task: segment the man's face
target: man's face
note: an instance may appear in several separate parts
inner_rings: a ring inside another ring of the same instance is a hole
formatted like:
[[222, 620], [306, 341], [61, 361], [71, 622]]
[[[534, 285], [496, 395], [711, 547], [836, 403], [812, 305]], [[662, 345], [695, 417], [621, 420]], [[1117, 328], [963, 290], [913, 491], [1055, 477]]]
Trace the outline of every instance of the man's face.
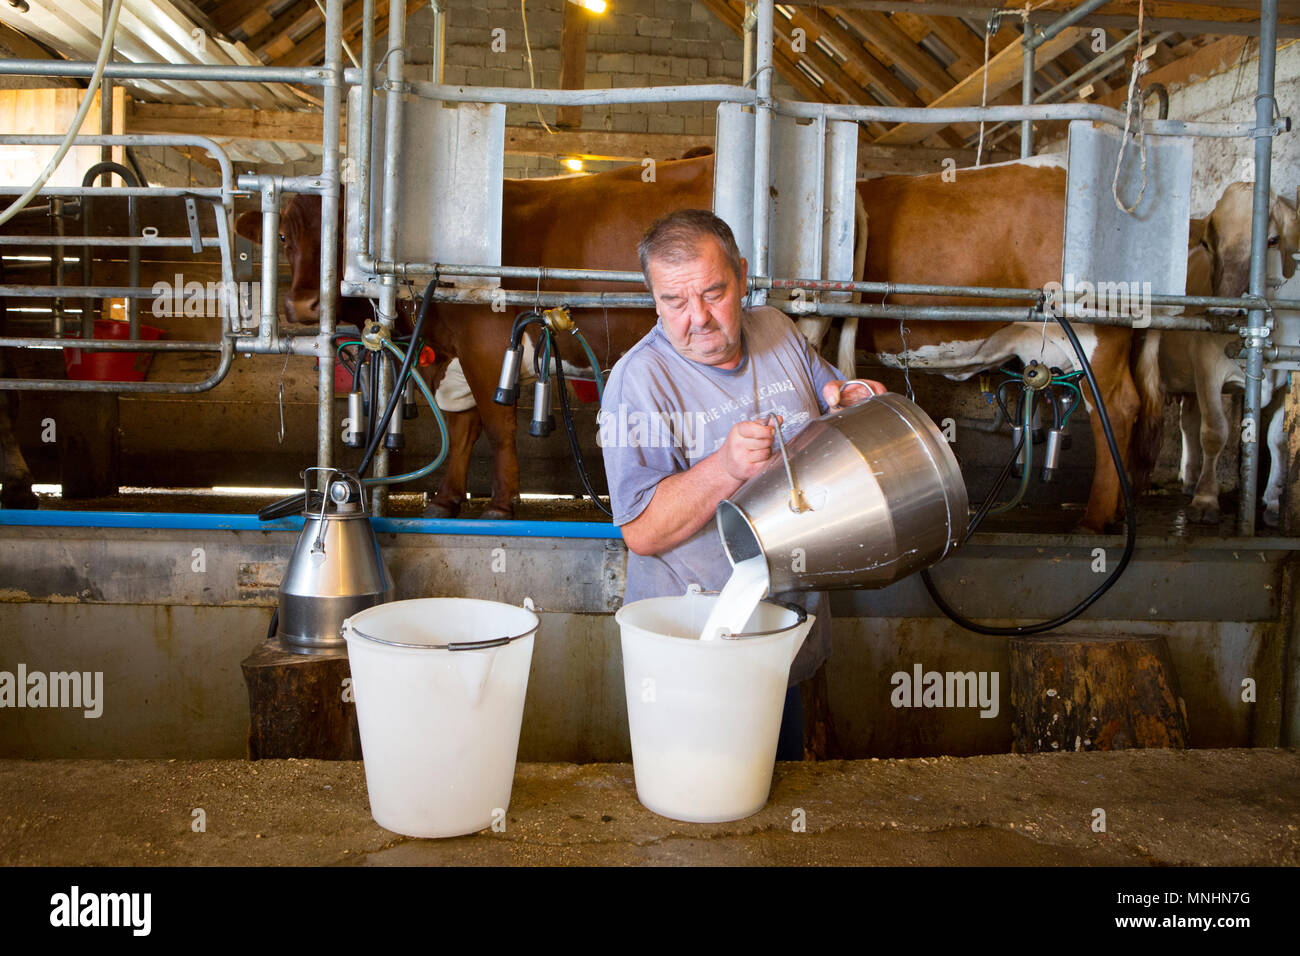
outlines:
[[747, 265], [742, 258], [740, 278], [731, 270], [720, 243], [710, 236], [698, 241], [694, 257], [677, 265], [650, 259], [647, 270], [650, 284], [664, 331], [674, 348], [685, 357], [704, 364], [726, 368], [734, 368], [741, 359], [741, 337], [742, 301]]

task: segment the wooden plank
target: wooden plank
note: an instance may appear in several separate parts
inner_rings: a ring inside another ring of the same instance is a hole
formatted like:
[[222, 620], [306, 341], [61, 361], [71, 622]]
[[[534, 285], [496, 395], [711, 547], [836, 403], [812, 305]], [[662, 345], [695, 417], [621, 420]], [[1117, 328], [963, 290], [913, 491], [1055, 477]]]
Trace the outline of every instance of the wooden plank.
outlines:
[[[801, 71], [797, 68], [786, 49], [775, 48], [774, 53], [774, 66], [778, 74], [789, 83], [803, 98], [817, 102], [829, 102], [833, 101], [829, 93], [823, 90]], [[743, 14], [739, 12], [725, 0], [700, 0], [705, 7], [739, 35], [743, 35]]]
[[187, 106], [178, 104], [138, 102], [133, 102], [126, 121], [127, 129], [133, 133], [198, 133], [224, 139], [265, 140], [320, 145], [322, 140], [322, 118], [320, 113]]
[[[579, 90], [585, 88], [588, 26], [590, 19], [589, 11], [573, 3], [565, 3], [561, 47], [561, 64], [560, 89]], [[560, 106], [557, 112], [557, 126], [579, 129], [582, 125], [583, 106]]]
[[809, 23], [840, 50], [847, 57], [845, 68], [865, 90], [872, 83], [891, 101], [889, 105], [910, 106], [923, 106], [923, 101], [905, 85], [865, 48], [860, 38], [837, 22], [829, 10], [812, 9], [796, 13], [798, 24], [809, 30]]
[[[1229, 36], [1209, 45], [1164, 67], [1152, 71], [1145, 76], [1142, 82], [1146, 85], [1153, 83], [1163, 83], [1170, 91], [1236, 67], [1249, 38], [1244, 37]], [[1097, 101], [1103, 105], [1119, 107], [1127, 96], [1127, 83], [1120, 85], [1111, 93]], [[1254, 76], [1253, 71], [1249, 79], [1248, 89], [1253, 89]]]
[[[919, 174], [943, 172], [947, 160], [956, 161], [958, 169], [975, 166], [976, 154], [975, 149], [930, 148], [918, 146], [880, 146], [873, 143], [859, 144], [858, 167], [858, 178], [869, 178], [882, 175], [903, 174]], [[1007, 150], [992, 151], [986, 146], [982, 159], [985, 164], [997, 163], [1014, 159], [1019, 155]]]
[[267, 0], [223, 0], [212, 8], [213, 21], [221, 33], [231, 35], [240, 30], [245, 21], [256, 13], [261, 13], [269, 18], [265, 11]]
[[[12, 134], [64, 134], [75, 115], [85, 93], [80, 88], [61, 88], [0, 90], [0, 129]], [[56, 150], [57, 146], [0, 147], [0, 182], [26, 184], [34, 181]], [[99, 161], [100, 146], [73, 146], [47, 183], [52, 186], [79, 186], [84, 173]], [[100, 91], [96, 91], [92, 104], [79, 132], [88, 135], [100, 133]], [[126, 92], [120, 87], [113, 87], [113, 121], [119, 121]], [[114, 161], [122, 161], [122, 147], [113, 147]], [[110, 133], [122, 131], [114, 128]]]
[[[302, 66], [315, 64], [321, 61], [324, 53], [325, 30], [323, 22], [299, 41], [291, 50], [272, 57], [272, 64], [276, 66]], [[350, 42], [361, 32], [363, 24], [363, 7], [360, 0], [355, 0], [344, 9], [342, 29], [345, 39]], [[376, 27], [375, 34], [377, 38], [384, 36], [389, 6], [388, 0], [377, 0], [375, 7]], [[405, 0], [408, 18], [418, 9], [425, 5], [424, 0]]]
[[[1023, 58], [1023, 47], [1019, 44], [1007, 48], [990, 61], [987, 69], [989, 97], [1003, 93], [1020, 82]], [[982, 81], [985, 70], [977, 71], [930, 104], [930, 108], [978, 105], [981, 101]], [[1087, 34], [1085, 30], [1072, 27], [1065, 30], [1039, 47], [1036, 53], [1036, 63], [1048, 63]], [[881, 144], [899, 144], [920, 142], [933, 131], [934, 127], [906, 122], [897, 126], [875, 141]]]
[[972, 31], [961, 21], [955, 18], [938, 16], [918, 16], [917, 18], [924, 26], [928, 26], [935, 36], [959, 58], [949, 69], [950, 74], [955, 68], [963, 78], [974, 70], [981, 68], [983, 63], [983, 39]]
[[537, 127], [509, 126], [505, 132], [505, 150], [507, 154], [558, 157], [575, 157], [592, 161], [637, 161], [646, 157], [662, 160], [671, 159], [696, 146], [712, 146], [712, 135], [631, 133], [599, 130], [561, 130], [551, 134]]
[[260, 56], [265, 55], [273, 59], [291, 49], [294, 44], [291, 34], [298, 31], [310, 21], [321, 21], [322, 18], [314, 0], [298, 0], [290, 8], [273, 18], [269, 24], [248, 38], [246, 42], [248, 47]]
[[953, 78], [949, 77], [940, 64], [923, 51], [896, 25], [884, 13], [846, 11], [839, 12], [850, 26], [884, 51], [894, 62], [899, 69], [907, 73], [921, 88], [930, 92], [932, 97], [936, 98], [947, 92], [953, 86]]

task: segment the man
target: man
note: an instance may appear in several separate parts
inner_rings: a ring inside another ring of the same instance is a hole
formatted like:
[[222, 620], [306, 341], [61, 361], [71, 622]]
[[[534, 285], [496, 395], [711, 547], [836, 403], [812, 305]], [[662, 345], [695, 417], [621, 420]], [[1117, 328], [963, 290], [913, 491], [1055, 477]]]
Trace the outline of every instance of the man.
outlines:
[[[615, 365], [605, 389], [600, 417], [600, 433], [614, 516], [629, 550], [625, 603], [650, 597], [682, 594], [691, 583], [719, 591], [732, 572], [714, 522], [716, 506], [766, 466], [773, 453], [777, 421], [787, 442], [810, 421], [836, 406], [843, 383], [834, 368], [813, 351], [784, 314], [770, 307], [743, 309], [747, 270], [728, 225], [708, 211], [684, 209], [654, 223], [638, 245], [643, 274], [658, 311], [658, 324]], [[777, 759], [802, 759], [802, 708], [797, 683], [811, 676], [830, 653], [829, 605], [823, 594], [791, 595], [819, 618], [792, 666]], [[842, 400], [850, 404], [886, 390], [878, 383], [845, 387]]]

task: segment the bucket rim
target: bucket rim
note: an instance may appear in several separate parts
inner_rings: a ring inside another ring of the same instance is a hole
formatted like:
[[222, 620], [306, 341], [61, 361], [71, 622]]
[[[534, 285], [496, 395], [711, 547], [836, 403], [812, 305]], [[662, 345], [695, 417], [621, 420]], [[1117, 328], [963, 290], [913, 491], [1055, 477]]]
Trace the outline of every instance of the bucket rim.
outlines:
[[[753, 631], [736, 634], [724, 634], [717, 639], [716, 643], [731, 642], [764, 638], [783, 634], [804, 624], [809, 616], [805, 608], [793, 602], [768, 597], [763, 599], [759, 603], [777, 606], [795, 613], [796, 619], [792, 623], [761, 631]], [[686, 596], [717, 596], [721, 591], [706, 591], [697, 589], [693, 586], [681, 595], [660, 595], [649, 598], [644, 598], [629, 605], [623, 605], [615, 614], [616, 623], [622, 626], [624, 622], [620, 619], [625, 609], [645, 601]], [[639, 629], [655, 636], [675, 640], [683, 640], [672, 635], [658, 634], [638, 625], [631, 624]]]
[[[342, 633], [345, 640], [353, 635], [375, 644], [391, 647], [416, 650], [445, 650], [453, 652], [488, 649], [506, 646], [516, 641], [533, 636], [540, 627], [541, 621], [534, 607], [528, 605], [518, 606], [478, 599], [426, 598], [410, 600], [474, 600], [527, 612], [534, 618], [532, 626], [518, 634], [475, 641], [448, 642], [443, 644], [411, 643], [382, 638], [369, 634], [357, 627], [351, 617], [344, 621]], [[355, 616], [360, 616], [369, 611], [391, 606], [400, 602], [386, 602], [360, 612]]]

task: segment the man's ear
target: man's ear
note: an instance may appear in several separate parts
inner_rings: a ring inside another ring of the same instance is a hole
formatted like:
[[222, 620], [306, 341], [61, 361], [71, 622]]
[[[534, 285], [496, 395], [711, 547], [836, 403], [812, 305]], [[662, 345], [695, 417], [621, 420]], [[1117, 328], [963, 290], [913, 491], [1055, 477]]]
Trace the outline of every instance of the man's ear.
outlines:
[[747, 260], [743, 257], [740, 260], [740, 282], [742, 295], [747, 291], [748, 265]]

